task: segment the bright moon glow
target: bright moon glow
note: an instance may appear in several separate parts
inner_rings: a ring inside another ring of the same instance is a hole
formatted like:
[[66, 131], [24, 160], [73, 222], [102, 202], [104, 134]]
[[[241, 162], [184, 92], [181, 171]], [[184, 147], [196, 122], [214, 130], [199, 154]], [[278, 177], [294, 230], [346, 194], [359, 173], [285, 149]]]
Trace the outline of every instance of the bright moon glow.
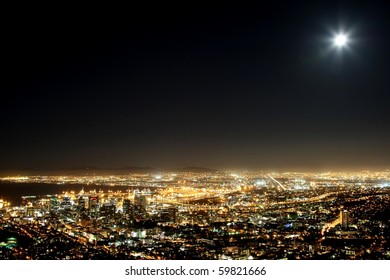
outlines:
[[348, 39], [346, 35], [342, 34], [338, 34], [334, 39], [334, 44], [338, 47], [342, 47], [346, 45], [348, 41]]

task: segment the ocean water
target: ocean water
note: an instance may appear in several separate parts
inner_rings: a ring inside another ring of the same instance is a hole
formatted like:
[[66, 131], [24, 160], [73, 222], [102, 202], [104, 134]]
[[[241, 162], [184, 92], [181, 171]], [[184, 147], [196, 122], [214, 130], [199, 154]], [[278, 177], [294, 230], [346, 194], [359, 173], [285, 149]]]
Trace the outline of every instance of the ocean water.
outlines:
[[79, 192], [83, 187], [85, 191], [95, 190], [97, 191], [101, 190], [106, 191], [110, 190], [115, 191], [120, 190], [124, 192], [128, 190], [139, 189], [143, 189], [143, 187], [131, 186], [105, 186], [74, 184], [57, 184], [35, 183], [0, 183], [0, 197], [10, 202], [11, 202], [12, 206], [16, 206], [21, 205], [22, 200], [22, 196], [30, 196], [37, 195], [35, 196], [59, 194], [66, 191], [72, 191]]

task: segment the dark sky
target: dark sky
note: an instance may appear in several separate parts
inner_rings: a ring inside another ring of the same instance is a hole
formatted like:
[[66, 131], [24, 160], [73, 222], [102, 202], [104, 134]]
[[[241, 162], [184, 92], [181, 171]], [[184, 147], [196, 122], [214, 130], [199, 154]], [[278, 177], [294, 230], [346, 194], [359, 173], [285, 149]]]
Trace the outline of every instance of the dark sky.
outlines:
[[[77, 166], [117, 167], [128, 166], [176, 167], [186, 166], [261, 168], [388, 168], [390, 164], [390, 57], [390, 4], [378, 1], [306, 1], [257, 1], [256, 5], [235, 4], [207, 5], [185, 3], [181, 5], [148, 3], [124, 7], [56, 6], [4, 7], [1, 18], [2, 73], [0, 170], [62, 168]], [[348, 47], [340, 50], [332, 47], [331, 37], [340, 30], [348, 32], [351, 41]]]

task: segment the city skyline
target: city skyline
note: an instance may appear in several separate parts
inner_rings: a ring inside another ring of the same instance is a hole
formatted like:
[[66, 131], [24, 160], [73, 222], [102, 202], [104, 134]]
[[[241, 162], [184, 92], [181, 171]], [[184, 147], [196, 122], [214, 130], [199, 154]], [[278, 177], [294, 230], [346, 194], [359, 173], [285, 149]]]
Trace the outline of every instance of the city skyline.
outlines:
[[389, 235], [390, 177], [389, 172], [328, 172], [318, 173], [296, 172], [271, 173], [263, 172], [186, 172], [145, 173], [121, 175], [103, 175], [17, 176], [0, 178], [0, 182], [6, 198], [0, 198], [0, 259], [37, 259], [68, 260], [91, 259], [166, 260], [221, 260], [308, 259], [337, 260], [341, 259], [360, 260], [386, 260], [390, 258]]
[[107, 7], [55, 7], [48, 13], [38, 7], [8, 8], [4, 21], [4, 81], [1, 86], [4, 93], [0, 114], [2, 129], [0, 161], [0, 173], [28, 170], [61, 170], [73, 167], [119, 168], [129, 166], [141, 166], [164, 169], [198, 166], [215, 169], [337, 170], [360, 169], [385, 170], [390, 167], [389, 84], [389, 5], [386, 1], [370, 2], [337, 1], [333, 2], [292, 1], [284, 3], [228, 4], [192, 5], [188, 3], [181, 6], [162, 4], [155, 6], [136, 4], [122, 11], [111, 10]]

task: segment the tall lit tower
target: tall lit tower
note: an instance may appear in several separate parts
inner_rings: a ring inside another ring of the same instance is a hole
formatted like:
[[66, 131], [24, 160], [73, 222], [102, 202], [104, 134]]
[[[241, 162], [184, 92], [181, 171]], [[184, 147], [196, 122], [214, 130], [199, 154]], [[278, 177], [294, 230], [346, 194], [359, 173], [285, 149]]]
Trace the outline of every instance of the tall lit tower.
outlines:
[[147, 205], [147, 200], [146, 196], [140, 193], [135, 193], [134, 200], [134, 205], [140, 207], [145, 208]]
[[133, 206], [130, 200], [131, 199], [124, 199], [123, 202], [123, 207], [122, 205], [123, 213], [124, 214], [131, 214], [131, 213], [133, 210]]
[[97, 196], [89, 196], [89, 201], [88, 206], [89, 212], [91, 217], [97, 218], [98, 217], [99, 203], [99, 197]]
[[349, 212], [347, 210], [343, 210], [341, 211], [340, 212], [341, 225], [344, 229], [348, 228], [350, 218], [349, 216]]

